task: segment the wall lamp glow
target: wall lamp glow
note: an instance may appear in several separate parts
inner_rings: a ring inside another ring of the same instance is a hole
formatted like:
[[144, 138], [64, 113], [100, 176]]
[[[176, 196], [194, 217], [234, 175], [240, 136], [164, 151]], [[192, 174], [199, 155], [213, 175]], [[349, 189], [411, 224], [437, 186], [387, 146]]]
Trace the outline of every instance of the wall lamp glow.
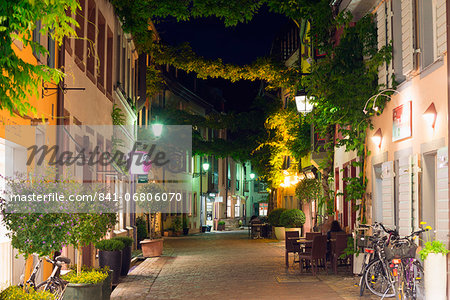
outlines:
[[437, 112], [434, 103], [432, 102], [431, 104], [423, 114], [423, 116], [427, 122], [427, 123], [431, 125], [434, 130], [436, 121], [437, 116]]
[[209, 170], [210, 166], [211, 165], [207, 162], [206, 162], [202, 164], [203, 169], [205, 172]]
[[379, 128], [372, 137], [372, 142], [373, 140], [374, 144], [380, 148], [381, 148], [382, 136], [382, 132], [380, 128]]
[[255, 174], [254, 173], [250, 173], [249, 176], [252, 181], [255, 177]]
[[163, 127], [163, 125], [159, 123], [156, 123], [151, 125], [152, 130], [155, 137], [160, 137], [162, 133]]

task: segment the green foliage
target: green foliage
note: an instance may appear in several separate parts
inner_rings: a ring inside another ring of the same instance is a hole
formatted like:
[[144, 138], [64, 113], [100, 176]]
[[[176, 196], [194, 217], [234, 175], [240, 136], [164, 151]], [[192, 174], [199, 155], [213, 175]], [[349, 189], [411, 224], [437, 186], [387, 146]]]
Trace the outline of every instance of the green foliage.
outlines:
[[84, 271], [80, 272], [77, 276], [77, 273], [73, 271], [68, 273], [68, 274], [61, 276], [62, 279], [67, 281], [71, 283], [86, 284], [97, 284], [102, 282], [107, 278], [108, 274], [105, 272], [94, 270], [90, 270], [92, 271]]
[[136, 219], [137, 236], [137, 240], [140, 241], [141, 241], [147, 238], [148, 234], [147, 225], [147, 223], [144, 217], [139, 217], [137, 218]]
[[323, 189], [321, 184], [319, 180], [317, 179], [311, 179], [305, 178], [298, 183], [295, 190], [296, 195], [299, 200], [303, 202], [309, 203], [315, 200], [318, 201], [322, 196], [323, 198]]
[[125, 115], [117, 104], [115, 104], [114, 103], [113, 108], [111, 115], [112, 119], [112, 124], [115, 125], [125, 125]]
[[183, 228], [182, 221], [181, 217], [178, 217], [178, 216], [172, 219], [172, 227], [174, 232], [177, 232], [182, 231]]
[[[159, 212], [162, 208], [166, 207], [166, 203], [163, 203], [163, 201], [138, 201], [138, 206], [143, 209], [145, 213], [155, 213]], [[158, 184], [150, 182], [145, 184], [138, 187], [137, 192], [139, 194], [150, 194], [154, 197], [155, 195], [163, 193], [164, 191], [163, 187], [159, 184]]]
[[147, 97], [151, 98], [152, 97], [162, 90], [164, 87], [165, 82], [162, 76], [162, 72], [153, 64], [152, 64], [147, 67], [146, 82], [146, 89]]
[[276, 208], [269, 213], [268, 217], [268, 221], [272, 226], [277, 227], [281, 227], [284, 225], [281, 225], [280, 221], [280, 217], [283, 212], [286, 211], [286, 208]]
[[0, 68], [3, 72], [0, 76], [0, 109], [8, 110], [12, 114], [22, 115], [36, 112], [29, 102], [30, 95], [34, 95], [38, 98], [39, 88], [43, 82], [51, 82], [58, 83], [63, 75], [62, 71], [43, 65], [34, 65], [27, 60], [20, 58], [15, 50], [14, 42], [22, 44], [24, 48], [31, 47], [36, 53], [44, 55], [48, 53], [47, 49], [33, 40], [32, 32], [36, 27], [36, 21], [40, 19], [41, 25], [40, 33], [45, 35], [49, 34], [59, 46], [65, 36], [75, 36], [75, 31], [73, 25], [78, 25], [74, 19], [66, 15], [66, 9], [74, 13], [79, 6], [78, 1], [72, 0], [38, 1], [28, 0], [26, 1], [0, 1]]
[[225, 221], [220, 221], [219, 220], [218, 225], [225, 225]]
[[117, 236], [112, 239], [120, 241], [124, 244], [124, 247], [128, 247], [132, 246], [132, 245], [134, 241], [132, 238], [125, 236]]
[[187, 215], [183, 215], [183, 221], [182, 219], [183, 223], [183, 229], [189, 228], [189, 219], [185, 216]]
[[342, 253], [339, 258], [343, 259], [349, 256], [351, 256], [355, 254], [357, 255], [359, 254], [358, 250], [355, 246], [354, 239], [353, 237], [348, 237], [347, 242], [347, 246]]
[[304, 212], [298, 209], [289, 209], [287, 210], [286, 210], [280, 215], [279, 222], [283, 227], [290, 228], [298, 228], [302, 227], [306, 220], [306, 216], [305, 216]]
[[445, 245], [440, 241], [435, 240], [433, 241], [429, 241], [425, 242], [424, 247], [419, 252], [420, 256], [422, 260], [423, 261], [427, 258], [428, 254], [433, 253], [446, 255], [449, 251]]
[[36, 291], [30, 287], [29, 292], [24, 291], [24, 289], [19, 287], [20, 286], [10, 286], [4, 290], [0, 293], [0, 299], [3, 300], [18, 300], [16, 299], [25, 300], [53, 300], [54, 298], [53, 294], [52, 294], [48, 291]]
[[121, 240], [117, 239], [105, 239], [95, 243], [95, 247], [100, 250], [103, 251], [117, 251], [122, 250], [125, 246], [125, 245]]

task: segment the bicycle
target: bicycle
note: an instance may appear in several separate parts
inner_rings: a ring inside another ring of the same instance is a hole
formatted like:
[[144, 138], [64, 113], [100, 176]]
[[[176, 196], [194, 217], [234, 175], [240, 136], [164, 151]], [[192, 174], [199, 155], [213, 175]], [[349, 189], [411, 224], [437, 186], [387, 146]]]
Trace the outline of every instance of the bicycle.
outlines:
[[[24, 274], [21, 275], [20, 280], [19, 287], [24, 288], [27, 292], [31, 288], [37, 291], [38, 290], [48, 291], [54, 295], [56, 300], [62, 300], [65, 290], [67, 286], [68, 282], [60, 278], [60, 274], [62, 266], [62, 263], [70, 264], [70, 259], [66, 257], [62, 256], [58, 256], [53, 260], [46, 256], [44, 258], [40, 258], [34, 267], [32, 272], [28, 280], [24, 283]], [[54, 266], [51, 275], [44, 281], [40, 283], [36, 284], [36, 278], [39, 270], [42, 264], [43, 259], [50, 263]]]
[[415, 258], [417, 247], [413, 240], [422, 233], [427, 231], [427, 229], [422, 229], [411, 233], [407, 237], [394, 239], [392, 243], [392, 247], [386, 249], [387, 258], [392, 261], [391, 267], [392, 267], [395, 278], [396, 292], [397, 299], [423, 299], [424, 295], [424, 275], [423, 268], [419, 261]]

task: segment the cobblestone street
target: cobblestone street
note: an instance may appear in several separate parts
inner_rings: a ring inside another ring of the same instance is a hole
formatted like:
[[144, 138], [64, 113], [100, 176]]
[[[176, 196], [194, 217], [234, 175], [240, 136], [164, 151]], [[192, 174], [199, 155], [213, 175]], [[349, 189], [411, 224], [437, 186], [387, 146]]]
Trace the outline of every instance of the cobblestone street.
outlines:
[[[340, 270], [340, 276], [328, 275], [322, 270], [316, 278], [309, 273], [300, 275], [297, 265], [286, 270], [284, 263], [284, 242], [278, 242], [271, 240], [249, 240], [246, 231], [240, 232], [224, 232], [165, 239], [165, 254], [160, 258], [147, 259], [130, 274], [126, 278], [113, 292], [112, 299], [266, 299], [361, 299], [358, 295], [358, 288], [353, 285], [358, 280], [349, 275], [344, 275], [345, 269]], [[362, 299], [372, 299], [368, 296]]]

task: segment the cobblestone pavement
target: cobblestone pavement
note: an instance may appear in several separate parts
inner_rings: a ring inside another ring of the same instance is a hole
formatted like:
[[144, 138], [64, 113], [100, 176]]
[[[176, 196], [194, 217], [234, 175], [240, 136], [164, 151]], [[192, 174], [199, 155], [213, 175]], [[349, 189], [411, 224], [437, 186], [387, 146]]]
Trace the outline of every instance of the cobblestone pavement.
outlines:
[[354, 286], [357, 279], [345, 274], [344, 268], [339, 275], [327, 275], [322, 269], [317, 277], [313, 277], [310, 273], [304, 273], [300, 275], [298, 265], [286, 269], [284, 263], [284, 243], [270, 240], [249, 240], [246, 232], [225, 232], [201, 234], [187, 237], [169, 238], [165, 240], [164, 245], [167, 254], [159, 258], [151, 258], [142, 263], [136, 270], [139, 274], [132, 274], [128, 275], [125, 282], [120, 284], [113, 293], [113, 299], [292, 299], [379, 299], [368, 296], [360, 298], [358, 294], [359, 288]]

